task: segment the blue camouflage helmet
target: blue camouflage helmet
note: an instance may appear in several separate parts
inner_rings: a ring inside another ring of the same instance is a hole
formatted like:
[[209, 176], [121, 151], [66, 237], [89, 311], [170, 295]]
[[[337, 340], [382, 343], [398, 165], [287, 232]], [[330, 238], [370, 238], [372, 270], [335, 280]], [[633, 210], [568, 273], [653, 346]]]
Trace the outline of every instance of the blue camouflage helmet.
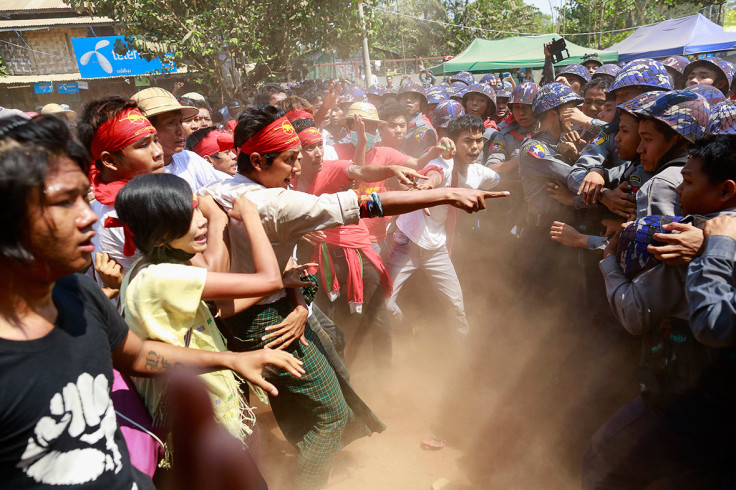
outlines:
[[557, 74], [557, 76], [566, 75], [575, 75], [583, 79], [585, 83], [591, 81], [591, 76], [589, 70], [581, 64], [570, 64]]
[[340, 103], [342, 104], [347, 103], [351, 103], [360, 102], [364, 101], [365, 92], [357, 85], [354, 85], [347, 87], [346, 92], [343, 99]]
[[466, 71], [462, 71], [450, 77], [452, 78], [448, 81], [452, 82], [459, 81], [465, 84], [465, 85], [469, 86], [475, 83], [474, 77], [470, 72]]
[[387, 87], [385, 90], [383, 95], [392, 94], [398, 94], [399, 88], [394, 86], [390, 87]]
[[434, 86], [426, 91], [426, 96], [429, 104], [436, 104], [445, 100], [449, 100], [449, 95], [447, 89], [442, 86]]
[[604, 76], [609, 76], [615, 78], [621, 70], [617, 65], [613, 64], [604, 64], [597, 69], [590, 78], [593, 79], [598, 78]]
[[409, 80], [405, 83], [399, 88], [398, 93], [399, 97], [405, 93], [415, 93], [420, 95], [423, 99], [423, 103], [426, 104], [428, 100], [424, 86], [421, 83]]
[[711, 107], [716, 104], [727, 99], [720, 90], [710, 85], [694, 85], [687, 87], [687, 90], [694, 92], [704, 97], [708, 102]]
[[724, 100], [711, 107], [711, 115], [708, 126], [706, 130], [706, 134], [736, 134], [736, 102], [729, 100]]
[[510, 98], [511, 94], [511, 91], [504, 88], [502, 89], [498, 89], [496, 92], [496, 97], [497, 99], [504, 98]]
[[646, 117], [655, 119], [665, 124], [688, 141], [693, 142], [702, 137], [710, 119], [710, 108], [708, 102], [703, 96], [689, 90], [676, 90], [667, 92], [655, 91], [640, 94], [621, 106], [621, 108], [640, 117]]
[[496, 109], [496, 101], [497, 95], [495, 90], [490, 86], [486, 84], [480, 83], [476, 83], [467, 88], [467, 90], [463, 94], [463, 105], [465, 105], [468, 94], [473, 93], [478, 93], [485, 96], [492, 104], [492, 108], [490, 107], [488, 108], [491, 113], [495, 113]]
[[480, 81], [480, 83], [483, 83], [488, 84], [494, 87], [499, 83], [500, 83], [500, 79], [497, 74], [489, 73], [484, 75], [483, 76]]
[[653, 235], [657, 233], [670, 233], [670, 231], [662, 229], [662, 225], [681, 221], [684, 217], [676, 216], [666, 216], [654, 215], [641, 218], [628, 225], [620, 235], [616, 253], [617, 261], [625, 276], [630, 279], [660, 263], [661, 262], [646, 250], [649, 245], [663, 245], [666, 243], [654, 240]]
[[537, 84], [533, 82], [525, 82], [525, 83], [518, 85], [511, 94], [508, 103], [509, 105], [514, 104], [526, 104], [531, 105], [539, 88]]
[[623, 67], [614, 80], [613, 84], [608, 91], [613, 92], [619, 89], [627, 87], [643, 87], [652, 90], [672, 90], [673, 87], [666, 69], [660, 62], [647, 58], [631, 61]]
[[695, 66], [702, 65], [710, 65], [711, 68], [714, 68], [724, 75], [728, 83], [729, 88], [733, 82], [735, 69], [734, 64], [730, 62], [717, 57], [709, 57], [696, 60], [689, 63], [684, 69], [683, 76], [687, 79], [689, 73]]
[[668, 67], [676, 71], [681, 75], [683, 74], [685, 68], [690, 62], [687, 57], [681, 56], [671, 56], [662, 61], [662, 64], [666, 67]]
[[370, 87], [366, 90], [366, 95], [372, 95], [383, 96], [386, 92], [386, 87], [380, 84], [375, 84]]
[[562, 83], [556, 82], [544, 85], [540, 88], [535, 95], [532, 104], [533, 115], [537, 116], [542, 113], [560, 106], [567, 103], [574, 102], [580, 104], [584, 102], [584, 99], [567, 85]]
[[435, 128], [446, 128], [450, 121], [457, 116], [464, 115], [465, 111], [463, 105], [459, 102], [455, 100], [445, 100], [438, 104], [433, 114], [432, 123]]

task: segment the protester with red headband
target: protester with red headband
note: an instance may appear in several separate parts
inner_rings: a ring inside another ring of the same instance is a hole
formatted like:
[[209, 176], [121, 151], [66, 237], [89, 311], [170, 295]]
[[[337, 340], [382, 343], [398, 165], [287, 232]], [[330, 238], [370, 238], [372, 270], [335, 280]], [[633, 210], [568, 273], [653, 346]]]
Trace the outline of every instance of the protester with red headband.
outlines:
[[[305, 233], [358, 223], [360, 218], [397, 214], [436, 205], [449, 204], [470, 212], [485, 208], [484, 198], [500, 197], [508, 194], [449, 188], [417, 192], [393, 192], [359, 195], [353, 190], [316, 196], [289, 189], [293, 179], [301, 170], [301, 144], [298, 134], [280, 109], [268, 105], [247, 109], [241, 113], [234, 134], [238, 155], [238, 173], [233, 178], [213, 184], [200, 191], [200, 195], [211, 195], [224, 208], [229, 209], [234, 199], [244, 195], [258, 206], [261, 218], [282, 270], [290, 260], [293, 248]], [[320, 488], [327, 483], [334, 456], [341, 447], [356, 439], [384, 429], [384, 425], [356, 395], [347, 381], [338, 377], [317, 346], [319, 341], [310, 327], [304, 325], [308, 315], [306, 300], [300, 290], [283, 290], [254, 306], [223, 320], [232, 336], [228, 341], [229, 349], [236, 351], [254, 350], [265, 346], [287, 350], [304, 362], [305, 375], [298, 379], [277, 376], [273, 381], [281, 395], [271, 400], [274, 414], [286, 438], [299, 449], [295, 479], [296, 488]], [[247, 236], [234, 228], [230, 230], [231, 272], [247, 272], [252, 270], [252, 256]]]
[[206, 127], [198, 130], [194, 132], [187, 138], [185, 147], [187, 151], [192, 151], [210, 163], [217, 173], [221, 175], [221, 179], [228, 178], [237, 172], [237, 166], [236, 155], [233, 144], [233, 134], [229, 131], [222, 131], [212, 127]]
[[[362, 220], [356, 225], [345, 225], [326, 230], [321, 236], [311, 237], [315, 247], [309, 251], [312, 262], [319, 263], [320, 290], [315, 300], [323, 312], [339, 325], [348, 330], [352, 338], [348, 343], [347, 361], [351, 363], [366, 334], [372, 337], [374, 358], [378, 367], [387, 370], [391, 363], [392, 349], [388, 312], [385, 298], [391, 294], [391, 282], [380, 255], [372, 248], [366, 223]], [[412, 169], [399, 166], [363, 166], [365, 155], [365, 128], [359, 116], [355, 116], [359, 137], [355, 160], [323, 161], [322, 138], [310, 114], [291, 111], [286, 117], [297, 117], [291, 121], [299, 136], [302, 147], [301, 173], [297, 181], [296, 189], [316, 195], [338, 192], [350, 187], [353, 181], [373, 182], [395, 177], [403, 184], [413, 186], [415, 180], [424, 178]]]
[[[124, 273], [139, 256], [131, 248], [131, 238], [121, 227], [105, 227], [105, 222], [113, 222], [117, 216], [114, 209], [115, 198], [120, 189], [136, 175], [162, 172], [164, 167], [163, 153], [156, 130], [137, 108], [135, 103], [118, 96], [112, 96], [92, 101], [86, 105], [77, 123], [78, 136], [85, 147], [90, 150], [93, 162], [89, 174], [94, 199], [91, 203], [92, 208], [99, 218], [94, 228], [96, 232], [93, 242], [95, 246], [94, 264], [98, 269], [109, 257], [122, 268]], [[103, 275], [95, 274], [98, 285], [105, 287], [109, 296], [115, 296], [121, 277], [110, 278], [111, 282]]]

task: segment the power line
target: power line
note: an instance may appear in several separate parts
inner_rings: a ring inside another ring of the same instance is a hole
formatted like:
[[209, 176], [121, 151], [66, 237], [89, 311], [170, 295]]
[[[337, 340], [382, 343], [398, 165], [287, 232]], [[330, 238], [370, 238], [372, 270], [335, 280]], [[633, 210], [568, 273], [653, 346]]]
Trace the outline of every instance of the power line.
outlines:
[[[429, 23], [440, 25], [447, 27], [499, 34], [511, 34], [527, 36], [533, 36], [546, 34], [550, 33], [528, 33], [516, 31], [510, 31], [490, 29], [470, 26], [459, 25], [431, 19], [427, 19], [411, 15], [396, 11], [386, 9], [381, 7], [364, 4], [363, 5], [374, 10], [398, 16]], [[657, 24], [653, 23], [642, 26], [602, 31], [575, 33], [565, 33], [564, 37], [581, 36], [604, 34], [623, 32], [637, 29], [640, 27], [647, 27]], [[563, 35], [558, 33], [551, 34]]]

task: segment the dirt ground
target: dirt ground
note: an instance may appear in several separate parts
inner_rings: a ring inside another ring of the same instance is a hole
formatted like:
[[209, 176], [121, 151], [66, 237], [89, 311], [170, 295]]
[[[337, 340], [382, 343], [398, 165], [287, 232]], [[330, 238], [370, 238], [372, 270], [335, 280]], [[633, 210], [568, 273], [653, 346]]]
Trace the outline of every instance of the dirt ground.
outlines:
[[[394, 364], [377, 377], [369, 349], [350, 366], [352, 386], [388, 427], [385, 432], [355, 441], [338, 453], [327, 489], [334, 490], [391, 489], [476, 489], [567, 489], [580, 487], [580, 471], [587, 444], [596, 429], [617, 409], [637, 393], [634, 374], [636, 343], [622, 334], [622, 328], [605, 320], [593, 320], [591, 311], [571, 312], [560, 304], [536, 305], [515, 295], [515, 257], [507, 252], [515, 247], [514, 237], [496, 234], [486, 226], [484, 235], [465, 234], [465, 242], [459, 241], [452, 255], [464, 290], [468, 318], [473, 331], [468, 341], [458, 344], [449, 331], [444, 305], [423, 276], [414, 277], [398, 301], [409, 321], [394, 326]], [[259, 465], [271, 489], [289, 489], [297, 451], [285, 441], [268, 408], [259, 406], [256, 412], [260, 429]], [[432, 434], [448, 442], [442, 450], [423, 450], [420, 442]]]

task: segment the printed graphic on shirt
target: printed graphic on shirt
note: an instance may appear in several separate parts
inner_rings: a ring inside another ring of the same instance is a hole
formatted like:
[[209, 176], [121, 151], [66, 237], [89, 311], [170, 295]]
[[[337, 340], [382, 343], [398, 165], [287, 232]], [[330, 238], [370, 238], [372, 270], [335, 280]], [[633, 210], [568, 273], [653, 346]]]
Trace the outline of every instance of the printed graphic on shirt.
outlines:
[[629, 184], [631, 185], [633, 194], [636, 198], [636, 196], [642, 184], [642, 180], [640, 176], [636, 175], [631, 175], [629, 178]]
[[116, 415], [110, 398], [108, 381], [103, 373], [94, 378], [88, 373], [82, 373], [75, 383], [69, 383], [51, 398], [48, 414], [39, 420], [16, 467], [37, 482], [46, 485], [76, 485], [95, 480], [106, 472], [119, 473], [123, 467], [122, 456], [114, 438], [116, 430]]
[[494, 140], [492, 143], [490, 148], [490, 152], [495, 153], [501, 152], [503, 151], [505, 146], [503, 142], [503, 141], [498, 140]]
[[603, 144], [608, 141], [608, 134], [604, 133], [600, 133], [592, 142], [593, 145], [598, 146]]
[[545, 149], [539, 144], [535, 143], [525, 146], [525, 152], [529, 155], [533, 157], [541, 159], [546, 157]]

